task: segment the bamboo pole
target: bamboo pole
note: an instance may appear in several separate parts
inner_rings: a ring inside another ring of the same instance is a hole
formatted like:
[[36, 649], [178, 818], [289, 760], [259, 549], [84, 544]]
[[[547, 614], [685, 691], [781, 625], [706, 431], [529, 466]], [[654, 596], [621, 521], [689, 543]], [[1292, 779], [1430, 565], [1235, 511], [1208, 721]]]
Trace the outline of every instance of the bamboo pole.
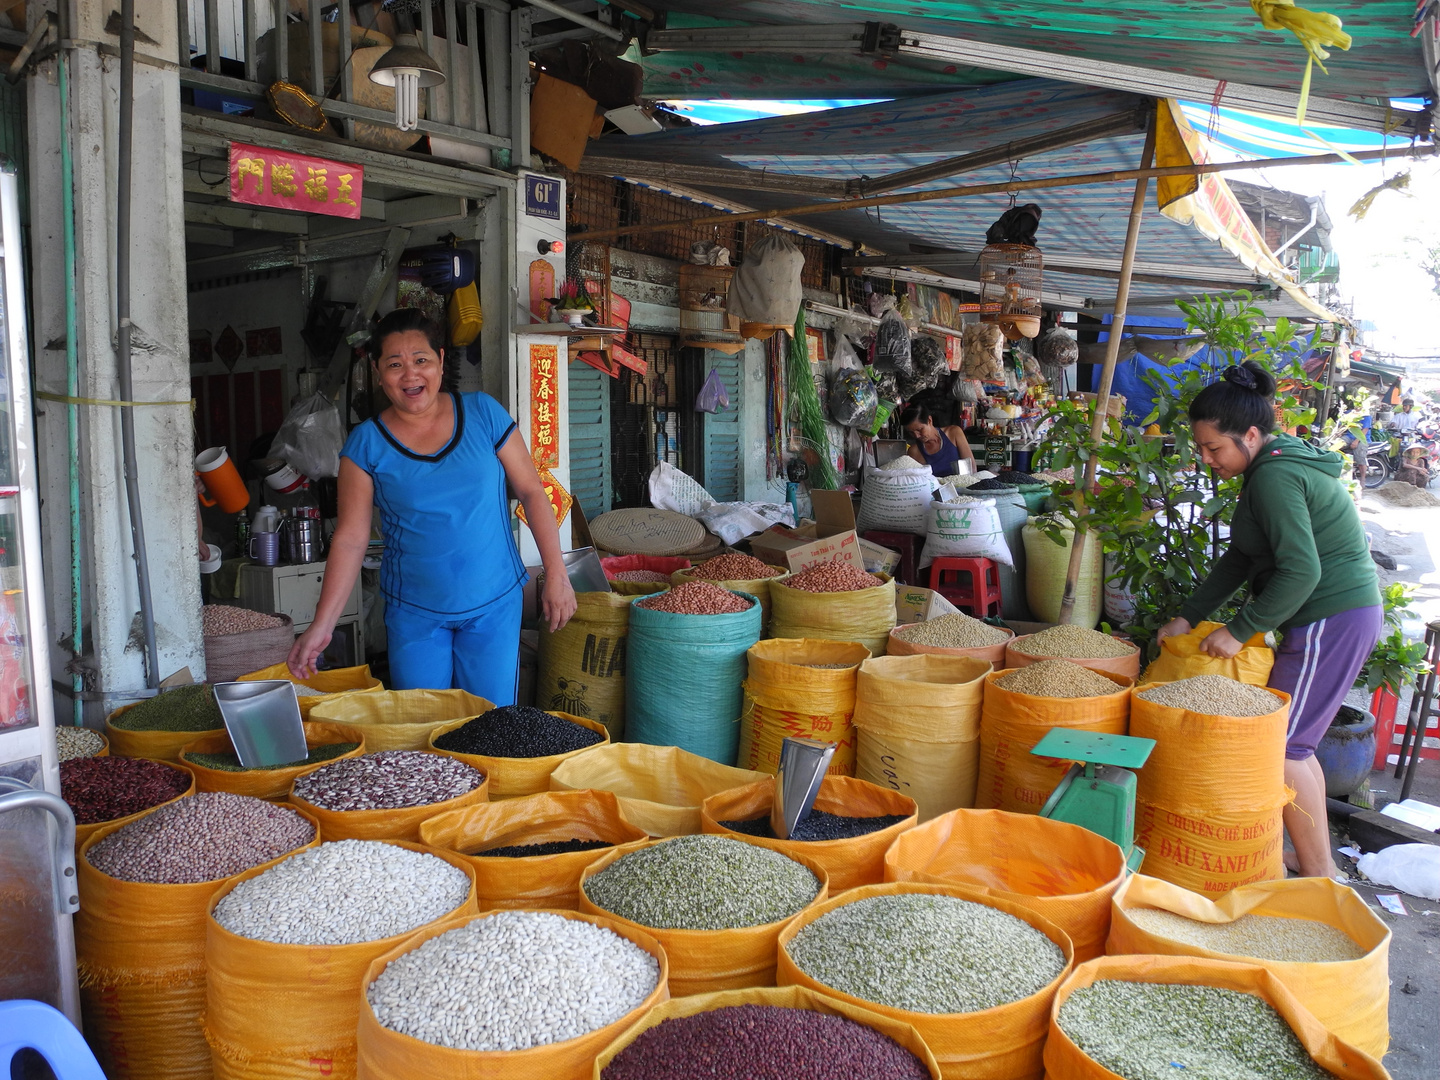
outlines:
[[1067, 625], [1073, 619], [1077, 583], [1089, 534], [1082, 528], [1090, 512], [1086, 499], [1095, 482], [1099, 460], [1092, 449], [1098, 446], [1105, 432], [1110, 394], [1128, 307], [1128, 300], [1140, 228], [1156, 141], [1156, 124], [1153, 118], [1147, 132], [1138, 178], [1135, 184], [1124, 247], [1112, 321], [1108, 329], [1107, 346], [1095, 399], [1090, 436], [1092, 452], [1086, 459], [1082, 479], [1076, 486], [1079, 519], [1072, 541], [1059, 622]]

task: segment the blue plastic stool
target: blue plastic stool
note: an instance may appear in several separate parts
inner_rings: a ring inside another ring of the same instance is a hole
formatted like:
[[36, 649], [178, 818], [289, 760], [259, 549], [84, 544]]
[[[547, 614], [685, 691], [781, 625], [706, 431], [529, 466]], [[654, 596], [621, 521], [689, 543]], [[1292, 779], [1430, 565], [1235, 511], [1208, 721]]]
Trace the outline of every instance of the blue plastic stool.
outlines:
[[103, 1073], [80, 1033], [63, 1014], [50, 1006], [33, 1000], [0, 1001], [0, 1076], [9, 1077], [12, 1059], [23, 1049], [33, 1049], [44, 1058], [58, 1080], [106, 1080]]

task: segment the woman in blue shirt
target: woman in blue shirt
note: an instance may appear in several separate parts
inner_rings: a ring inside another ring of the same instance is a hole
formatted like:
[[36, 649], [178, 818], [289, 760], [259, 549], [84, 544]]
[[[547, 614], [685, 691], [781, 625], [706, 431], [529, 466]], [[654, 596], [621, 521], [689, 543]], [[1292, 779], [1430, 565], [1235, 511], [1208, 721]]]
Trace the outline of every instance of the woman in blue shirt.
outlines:
[[287, 662], [297, 678], [312, 675], [357, 579], [370, 537], [373, 509], [379, 509], [385, 543], [381, 572], [392, 688], [463, 689], [503, 706], [516, 702], [522, 587], [528, 578], [511, 529], [507, 486], [524, 507], [546, 571], [542, 615], [553, 632], [566, 624], [577, 608], [563, 560], [554, 514], [529, 453], [512, 420], [496, 400], [483, 393], [459, 395], [442, 391], [444, 330], [414, 309], [398, 309], [382, 319], [372, 339], [371, 358], [390, 407], [353, 430], [340, 454], [338, 518], [314, 621], [293, 647]]

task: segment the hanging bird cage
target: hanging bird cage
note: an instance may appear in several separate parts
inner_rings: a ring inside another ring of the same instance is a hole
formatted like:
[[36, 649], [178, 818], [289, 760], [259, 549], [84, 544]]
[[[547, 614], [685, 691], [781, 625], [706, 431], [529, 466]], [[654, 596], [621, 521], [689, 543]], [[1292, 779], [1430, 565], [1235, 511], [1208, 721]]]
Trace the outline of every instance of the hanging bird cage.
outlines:
[[734, 354], [743, 348], [744, 340], [740, 333], [740, 318], [726, 313], [726, 299], [735, 268], [728, 266], [714, 266], [683, 263], [679, 266], [679, 325], [681, 346], [707, 348]]
[[998, 324], [1007, 339], [1034, 338], [1040, 331], [1043, 260], [1039, 249], [1025, 244], [995, 243], [986, 246], [979, 255], [979, 274], [982, 285], [982, 306], [981, 321]]

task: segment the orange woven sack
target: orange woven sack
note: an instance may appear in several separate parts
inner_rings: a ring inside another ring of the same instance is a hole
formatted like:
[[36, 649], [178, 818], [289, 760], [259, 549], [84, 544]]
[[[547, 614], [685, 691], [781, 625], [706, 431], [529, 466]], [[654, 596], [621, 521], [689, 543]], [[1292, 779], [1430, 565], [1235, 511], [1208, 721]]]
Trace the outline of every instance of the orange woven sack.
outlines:
[[434, 744], [437, 738], [468, 723], [472, 718], [456, 720], [437, 727], [431, 733], [426, 750], [465, 762], [485, 774], [489, 780], [489, 798], [493, 800], [509, 799], [548, 791], [550, 774], [564, 761], [610, 743], [609, 731], [598, 721], [561, 712], [551, 712], [555, 716], [601, 735], [601, 741], [567, 753], [528, 758], [504, 758], [443, 750]]
[[1225, 625], [1217, 622], [1200, 622], [1189, 634], [1171, 636], [1161, 643], [1159, 657], [1148, 666], [1140, 680], [1140, 684], [1169, 682], [1202, 675], [1220, 675], [1255, 686], [1266, 686], [1274, 663], [1275, 655], [1266, 643], [1264, 634], [1255, 634], [1233, 658], [1223, 659], [1200, 652], [1200, 646], [1209, 634]]
[[925, 1066], [931, 1080], [940, 1080], [941, 1073], [933, 1055], [913, 1026], [832, 997], [798, 986], [739, 989], [673, 999], [652, 1009], [608, 1046], [595, 1060], [591, 1080], [603, 1080], [604, 1069], [643, 1033], [669, 1019], [688, 1017], [730, 1007], [750, 1005], [803, 1010], [852, 1020], [885, 1035], [916, 1056]]
[[770, 588], [771, 612], [771, 632], [775, 638], [817, 639], [856, 642], [868, 648], [873, 656], [883, 656], [896, 619], [895, 582], [887, 574], [876, 574], [881, 585], [843, 592], [817, 593], [791, 587], [786, 581], [772, 582]]
[[[478, 1051], [458, 1050], [427, 1043], [381, 1026], [362, 991], [357, 1038], [358, 1080], [571, 1080], [590, 1080], [595, 1056], [655, 1006], [669, 1000], [668, 975], [669, 967], [665, 951], [652, 936], [616, 920], [571, 912], [555, 912], [565, 917], [590, 922], [635, 943], [655, 957], [660, 969], [656, 987], [638, 1007], [617, 1021], [577, 1038], [519, 1051]], [[463, 917], [429, 925], [371, 963], [361, 987], [373, 984], [389, 963], [440, 934], [469, 924], [473, 919]]]
[[388, 809], [337, 811], [324, 809], [291, 792], [287, 801], [302, 809], [320, 823], [322, 838], [327, 842], [347, 839], [420, 841], [420, 826], [430, 817], [488, 802], [488, 777], [476, 788], [460, 796], [440, 802], [419, 806]]
[[[897, 627], [891, 632], [886, 655], [895, 656], [926, 654], [975, 659], [983, 661], [997, 669], [1005, 666], [1005, 655], [1008, 642], [1001, 642], [995, 645], [970, 648], [951, 648], [913, 643], [906, 640], [901, 636], [902, 631], [908, 629], [909, 625]], [[1013, 631], [1006, 630], [1010, 637], [1014, 637]]]
[[223, 725], [207, 732], [185, 731], [130, 731], [115, 727], [113, 722], [116, 718], [137, 707], [137, 703], [116, 708], [107, 716], [104, 733], [108, 741], [110, 754], [121, 757], [140, 757], [177, 764], [183, 747], [204, 734], [224, 733]]
[[1006, 647], [1003, 668], [1010, 669], [1022, 667], [1049, 659], [1063, 659], [1094, 671], [1133, 681], [1140, 674], [1140, 650], [1132, 644], [1130, 654], [1118, 657], [1085, 658], [1077, 657], [1056, 657], [1026, 654], [1015, 647], [1035, 635], [1024, 635], [1014, 638]]
[[[1389, 982], [1388, 969], [1389, 929], [1354, 891], [1326, 878], [1300, 878], [1259, 883], [1233, 889], [1214, 902], [1188, 890], [1148, 876], [1135, 875], [1116, 893], [1107, 950], [1111, 955], [1142, 953], [1236, 961], [1263, 967], [1274, 975], [1331, 1033], [1378, 1059], [1384, 1056], [1389, 1043], [1388, 1020]], [[1357, 960], [1324, 962], [1286, 962], [1225, 954], [1163, 937], [1141, 928], [1129, 915], [1136, 908], [1156, 908], [1206, 923], [1227, 923], [1247, 914], [1310, 920], [1341, 930], [1366, 952]]]
[[311, 677], [297, 680], [290, 671], [287, 663], [279, 663], [239, 677], [239, 681], [284, 680], [322, 693], [318, 694], [296, 695], [303, 721], [310, 719], [310, 713], [315, 707], [352, 693], [370, 693], [385, 690], [382, 682], [373, 676], [368, 665], [318, 671]]
[[120, 826], [128, 823], [159, 807], [195, 793], [197, 789], [194, 769], [168, 761], [158, 761], [158, 763], [187, 774], [190, 779], [188, 788], [173, 799], [130, 815], [104, 822], [89, 824], [76, 824], [75, 851], [78, 854], [88, 839], [97, 832], [110, 826]]
[[903, 820], [878, 831], [847, 839], [816, 841], [778, 840], [739, 833], [724, 827], [721, 823], [769, 816], [773, 805], [775, 782], [773, 777], [708, 798], [702, 805], [702, 831], [726, 836], [791, 855], [806, 855], [825, 868], [829, 876], [829, 889], [836, 894], [860, 885], [883, 882], [885, 854], [897, 837], [915, 826], [917, 811], [914, 799], [866, 781], [840, 776], [825, 776], [814, 803], [814, 809], [841, 816], [860, 817], [903, 816]]
[[[180, 755], [180, 762], [194, 773], [198, 790], [208, 792], [227, 792], [270, 800], [285, 800], [295, 779], [317, 766], [307, 763], [286, 767], [232, 771], [205, 767], [188, 758], [187, 754], [233, 753], [234, 748], [228, 733], [222, 732], [202, 736], [184, 747]], [[329, 759], [324, 763], [364, 755], [367, 751], [362, 730], [348, 726], [321, 722], [305, 724], [305, 736], [307, 748], [344, 743], [358, 743], [355, 749]]]
[[995, 810], [960, 809], [902, 834], [885, 855], [885, 881], [914, 881], [954, 886], [977, 898], [995, 897], [1029, 908], [1056, 924], [1071, 938], [1077, 963], [1105, 954], [1112, 896], [1126, 879], [1125, 854], [1116, 844], [1082, 827], [1050, 819]]
[[[208, 902], [224, 879], [190, 884], [158, 884], [127, 882], [103, 873], [90, 864], [87, 850], [124, 825], [115, 822], [99, 829], [87, 841], [76, 863], [81, 908], [74, 918], [75, 943], [86, 1037], [108, 1080], [211, 1080], [211, 1056], [200, 1026], [206, 1003], [205, 940]], [[297, 851], [319, 844], [318, 824], [314, 839]], [[268, 868], [283, 860], [288, 854], [261, 865]]]
[[426, 750], [431, 731], [457, 719], [473, 717], [488, 711], [495, 706], [489, 701], [461, 690], [416, 689], [345, 694], [311, 707], [309, 720], [341, 724], [363, 730], [368, 753], [392, 750]]
[[[913, 1026], [934, 1055], [944, 1080], [1042, 1080], [1041, 1058], [1053, 996], [1073, 966], [1073, 950], [1069, 938], [1059, 928], [1029, 908], [993, 897], [981, 899], [953, 887], [910, 882], [861, 887], [804, 910], [780, 934], [777, 979], [780, 986], [798, 985]], [[908, 893], [952, 896], [977, 902], [1015, 916], [1046, 935], [1065, 952], [1065, 966], [1049, 985], [1022, 1000], [978, 1012], [945, 1014], [912, 1012], [862, 1000], [824, 985], [803, 972], [790, 957], [786, 946], [804, 927], [833, 910], [859, 900]]]
[[1008, 691], [996, 681], [1007, 673], [1003, 670], [986, 676], [981, 723], [979, 777], [974, 806], [981, 809], [999, 809], [1017, 813], [1037, 814], [1070, 767], [1072, 761], [1034, 756], [1030, 751], [1052, 728], [1126, 735], [1130, 708], [1130, 679], [1107, 671], [1098, 672], [1118, 685], [1114, 694], [1082, 698], [1046, 698]]
[[603, 851], [597, 849], [523, 858], [485, 857], [480, 852], [499, 847], [576, 839], [607, 841], [624, 853], [647, 845], [649, 834], [624, 819], [617, 798], [608, 791], [584, 790], [542, 793], [496, 803], [485, 803], [431, 817], [420, 826], [422, 843], [459, 854], [475, 875], [479, 911], [514, 908], [572, 910], [578, 909], [580, 875]]
[[1351, 1080], [1390, 1080], [1390, 1075], [1377, 1060], [1339, 1038], [1314, 1017], [1274, 975], [1259, 966], [1204, 959], [1146, 955], [1100, 957], [1077, 967], [1056, 993], [1044, 1052], [1045, 1080], [1115, 1080], [1115, 1074], [1085, 1055], [1065, 1033], [1058, 1020], [1059, 1009], [1073, 992], [1103, 979], [1137, 982], [1218, 987], [1257, 996], [1277, 1010], [1315, 1062], [1335, 1076]]
[[773, 774], [778, 767], [781, 745], [786, 737], [810, 738], [837, 745], [828, 772], [832, 775], [852, 776], [855, 762], [855, 735], [852, 724], [856, 697], [856, 678], [859, 665], [871, 656], [868, 649], [857, 643], [811, 639], [777, 638], [757, 642], [747, 653], [748, 675], [744, 687], [738, 766]]
[[[215, 905], [241, 882], [265, 872], [256, 868], [227, 881], [209, 900], [205, 950], [207, 1002], [203, 1033], [211, 1049], [215, 1080], [311, 1080], [322, 1075], [341, 1080], [355, 1077], [355, 1036], [366, 971], [374, 960], [410, 937], [415, 931], [351, 945], [287, 945], [244, 938], [224, 929], [214, 918]], [[437, 922], [477, 914], [472, 870], [461, 857], [408, 842], [388, 841], [398, 846], [439, 857], [467, 873], [472, 885], [464, 902]]]
[[820, 881], [820, 888], [811, 904], [789, 919], [759, 926], [726, 930], [692, 930], [652, 928], [624, 919], [593, 904], [585, 893], [585, 882], [626, 853], [615, 851], [605, 853], [585, 870], [581, 877], [579, 909], [582, 913], [601, 916], [651, 935], [662, 945], [670, 962], [670, 989], [677, 997], [750, 987], [774, 986], [776, 982], [777, 941], [785, 928], [826, 900], [828, 893], [828, 876], [822, 864], [804, 855], [785, 852], [786, 856], [807, 867]]
[[1283, 778], [1289, 695], [1272, 689], [1280, 707], [1260, 717], [1227, 717], [1197, 713], [1149, 702], [1140, 695], [1160, 684], [1138, 689], [1131, 699], [1130, 735], [1154, 739], [1158, 743], [1138, 775], [1136, 802], [1136, 843], [1147, 851], [1144, 872], [1213, 898], [1241, 885], [1284, 878], [1282, 808], [1294, 797]]

